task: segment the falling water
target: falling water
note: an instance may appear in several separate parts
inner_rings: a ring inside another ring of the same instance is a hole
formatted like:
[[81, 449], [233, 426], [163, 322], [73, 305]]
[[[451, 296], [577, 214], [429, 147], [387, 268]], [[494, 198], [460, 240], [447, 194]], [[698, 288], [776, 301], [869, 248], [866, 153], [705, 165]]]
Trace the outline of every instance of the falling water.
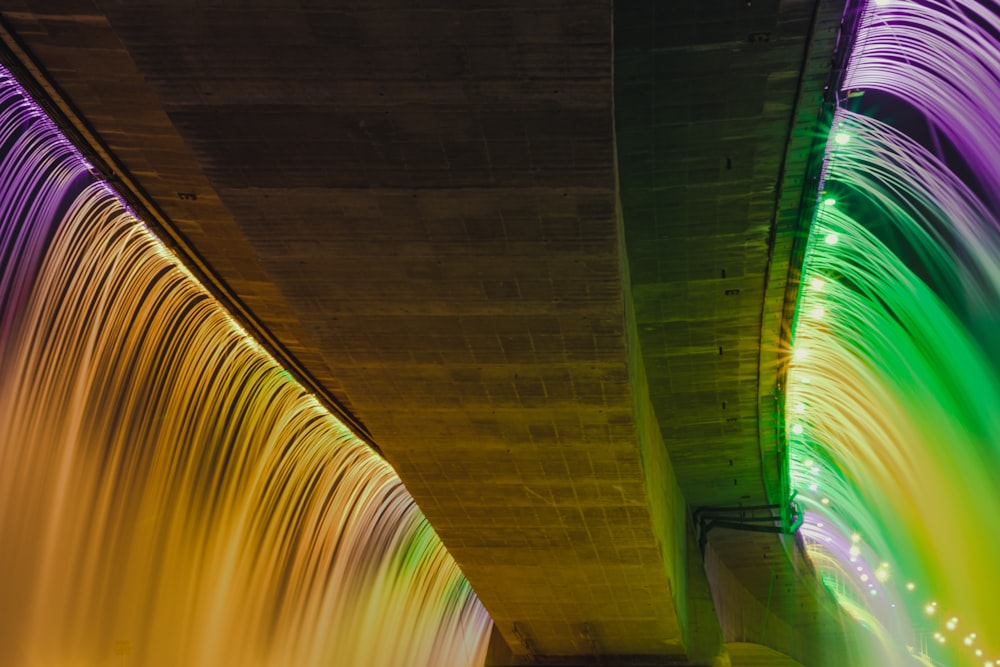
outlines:
[[793, 483], [807, 512], [803, 532], [822, 578], [861, 625], [869, 631], [880, 654], [864, 664], [1000, 665], [1000, 580], [994, 568], [1000, 540], [1000, 200], [1000, 29], [996, 4], [971, 0], [882, 0], [866, 5], [844, 88], [873, 94], [874, 101], [836, 111], [827, 150], [824, 187], [810, 233], [799, 296], [786, 394], [786, 419]]
[[342, 426], [239, 327], [175, 258], [137, 221], [4, 71], [0, 80], [0, 520], [0, 651], [3, 664], [15, 667], [123, 665], [266, 666], [467, 666], [483, 664], [491, 620], [390, 467]]

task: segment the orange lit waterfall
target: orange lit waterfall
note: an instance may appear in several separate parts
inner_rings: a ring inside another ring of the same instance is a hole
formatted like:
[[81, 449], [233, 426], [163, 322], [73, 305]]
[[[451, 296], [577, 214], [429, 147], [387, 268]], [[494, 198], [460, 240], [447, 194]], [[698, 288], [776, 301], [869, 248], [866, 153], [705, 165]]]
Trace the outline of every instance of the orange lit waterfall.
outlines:
[[435, 667], [483, 665], [491, 621], [460, 572], [389, 466], [355, 438], [240, 328], [176, 259], [137, 221], [5, 72], [0, 80], [0, 550], [0, 663], [13, 667], [140, 666]]

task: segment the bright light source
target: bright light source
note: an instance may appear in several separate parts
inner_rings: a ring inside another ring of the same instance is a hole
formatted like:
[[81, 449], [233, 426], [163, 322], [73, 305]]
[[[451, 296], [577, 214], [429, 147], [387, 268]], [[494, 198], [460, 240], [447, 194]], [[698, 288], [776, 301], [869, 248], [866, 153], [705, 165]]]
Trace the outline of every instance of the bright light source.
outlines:
[[856, 532], [852, 534], [851, 539], [853, 543], [858, 543], [861, 541], [861, 537], [859, 533]]
[[817, 291], [822, 291], [825, 286], [825, 282], [822, 278], [815, 277], [811, 279], [810, 284], [811, 288]]
[[834, 141], [839, 145], [844, 145], [850, 142], [850, 135], [846, 133], [842, 132], [837, 132], [834, 137]]
[[831, 197], [832, 198], [828, 198], [824, 199], [823, 204], [828, 207], [836, 205], [837, 201], [836, 199]]
[[827, 506], [831, 503], [830, 502], [829, 498], [823, 497], [820, 502], [824, 505]]
[[804, 429], [802, 425], [797, 423], [792, 425], [791, 429], [792, 433], [796, 435], [800, 435], [802, 434]]
[[[805, 404], [800, 402], [795, 404], [794, 408], [794, 412], [801, 414], [805, 412]], [[806, 463], [807, 468], [812, 466], [808, 463]]]
[[815, 319], [821, 319], [825, 314], [825, 310], [821, 307], [814, 307], [811, 312], [811, 316]]
[[808, 486], [809, 490], [814, 492], [818, 490], [818, 485], [817, 483], [813, 483]]
[[906, 589], [909, 591], [913, 591], [916, 587], [915, 583], [909, 581], [906, 585]]
[[829, 232], [824, 238], [824, 240], [827, 244], [832, 245], [837, 244], [839, 240], [839, 235], [834, 232]]

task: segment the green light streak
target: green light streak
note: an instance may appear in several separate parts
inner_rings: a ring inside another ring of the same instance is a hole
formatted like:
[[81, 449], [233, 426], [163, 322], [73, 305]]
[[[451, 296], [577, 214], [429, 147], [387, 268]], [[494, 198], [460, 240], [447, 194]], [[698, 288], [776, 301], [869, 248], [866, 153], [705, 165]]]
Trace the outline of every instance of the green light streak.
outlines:
[[[825, 580], [849, 583], [853, 593], [836, 592], [843, 605], [881, 639], [896, 637], [896, 646], [878, 664], [913, 664], [907, 647], [920, 643], [927, 624], [924, 597], [905, 589], [905, 581], [914, 580], [918, 590], [934, 592], [944, 615], [959, 615], [987, 641], [1000, 641], [988, 632], [1000, 612], [992, 571], [996, 544], [1000, 426], [1000, 389], [994, 364], [977, 337], [977, 327], [997, 304], [997, 239], [974, 232], [985, 209], [959, 180], [918, 145], [877, 121], [842, 112], [839, 128], [850, 127], [851, 142], [830, 141], [826, 188], [848, 206], [818, 206], [808, 245], [794, 331], [786, 402], [791, 481], [805, 509], [820, 518], [825, 530], [811, 529], [812, 554]], [[905, 236], [933, 287], [870, 230], [887, 227]], [[823, 548], [822, 533], [842, 542], [855, 531], [864, 538], [848, 555], [864, 572], [830, 565], [836, 561]], [[900, 573], [882, 583], [873, 573], [881, 560], [890, 562], [882, 574]], [[903, 159], [915, 155], [915, 167], [904, 171]]]

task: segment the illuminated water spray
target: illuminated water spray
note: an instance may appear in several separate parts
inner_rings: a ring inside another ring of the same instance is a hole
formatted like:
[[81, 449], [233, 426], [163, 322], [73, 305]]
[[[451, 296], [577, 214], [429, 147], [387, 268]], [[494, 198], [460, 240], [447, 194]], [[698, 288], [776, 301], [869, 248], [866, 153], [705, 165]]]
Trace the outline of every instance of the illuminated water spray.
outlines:
[[970, 0], [882, 0], [866, 5], [844, 83], [854, 94], [835, 114], [826, 156], [825, 180], [806, 250], [787, 382], [785, 411], [793, 484], [807, 512], [802, 531], [822, 577], [848, 611], [870, 632], [880, 657], [863, 664], [1000, 665], [1000, 578], [995, 571], [1000, 542], [1000, 103], [1000, 24], [997, 4]]
[[491, 622], [459, 570], [388, 465], [355, 438], [263, 352], [104, 186], [89, 175], [87, 165], [4, 72], [0, 85], [0, 555], [0, 662], [15, 667], [119, 665], [170, 666], [466, 666], [482, 664]]

